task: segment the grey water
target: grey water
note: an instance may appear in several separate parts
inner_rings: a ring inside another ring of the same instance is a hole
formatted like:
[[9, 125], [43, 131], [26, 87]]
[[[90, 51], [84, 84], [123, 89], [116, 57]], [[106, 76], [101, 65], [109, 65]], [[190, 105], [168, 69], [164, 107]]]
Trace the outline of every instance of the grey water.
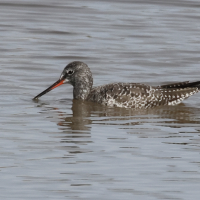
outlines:
[[191, 81], [200, 80], [200, 1], [180, 0], [167, 1], [145, 0], [136, 1], [108, 0], [98, 1], [86, 0], [82, 1], [44, 0], [0, 0], [0, 9], [0, 117], [0, 199], [74, 199], [78, 200], [89, 199], [103, 199], [122, 200], [137, 199], [152, 200], [157, 199], [196, 200], [200, 197], [200, 94], [196, 94], [177, 106], [157, 108], [150, 110], [137, 110], [107, 107], [92, 103], [73, 100], [71, 85], [64, 85], [59, 87], [40, 98], [38, 102], [31, 99], [58, 79], [64, 67], [70, 62], [77, 60], [87, 63], [93, 74], [94, 86], [115, 82], [139, 82], [151, 85], [165, 84], [170, 82]]

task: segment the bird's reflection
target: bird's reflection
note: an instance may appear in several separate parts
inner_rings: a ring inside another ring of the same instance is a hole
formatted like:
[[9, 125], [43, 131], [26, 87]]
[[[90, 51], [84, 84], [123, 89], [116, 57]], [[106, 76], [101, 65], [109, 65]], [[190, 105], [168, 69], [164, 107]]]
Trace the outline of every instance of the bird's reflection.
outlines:
[[[92, 142], [93, 144], [93, 139], [91, 137], [91, 130], [93, 126], [101, 128], [103, 126], [115, 126], [116, 129], [126, 129], [128, 133], [130, 133], [127, 129], [132, 129], [132, 133], [136, 133], [138, 129], [145, 133], [147, 137], [153, 123], [153, 127], [157, 126], [159, 131], [161, 126], [173, 128], [180, 128], [183, 126], [196, 126], [193, 124], [199, 124], [199, 114], [200, 108], [196, 108], [187, 106], [182, 104], [175, 106], [158, 107], [154, 109], [143, 110], [139, 110], [120, 108], [113, 108], [104, 106], [94, 103], [78, 100], [73, 100], [71, 105], [71, 100], [63, 100], [56, 102], [56, 106], [51, 106], [53, 102], [48, 103], [48, 102], [43, 103], [37, 102], [39, 107], [43, 107], [40, 112], [46, 116], [50, 120], [58, 124], [58, 133], [62, 133], [60, 140], [61, 144], [62, 143], [67, 145], [62, 146], [70, 153], [70, 156], [79, 153], [85, 153], [91, 150], [85, 146]], [[141, 128], [144, 123], [146, 128], [145, 131]], [[148, 124], [151, 126], [146, 126]]]
[[80, 130], [89, 131], [90, 129], [91, 128], [87, 125], [90, 125], [92, 122], [90, 118], [91, 114], [91, 105], [87, 102], [82, 101], [78, 100], [73, 100], [72, 108], [72, 115], [70, 116], [65, 117], [64, 121], [60, 122], [60, 124], [58, 125], [66, 126], [70, 127], [71, 130]]
[[[69, 114], [66, 112], [62, 111], [62, 108], [50, 107], [54, 112], [54, 116], [56, 112], [59, 120], [57, 124], [61, 130], [70, 130], [75, 133], [79, 133], [81, 132], [86, 133], [90, 133], [91, 128], [91, 124], [114, 125], [118, 126], [129, 125], [131, 126], [141, 124], [146, 122], [149, 123], [152, 118], [154, 123], [162, 121], [163, 126], [175, 126], [179, 127], [182, 124], [195, 124], [199, 123], [198, 115], [200, 108], [189, 107], [182, 103], [182, 104], [175, 106], [171, 106], [159, 107], [152, 109], [137, 110], [131, 109], [112, 107], [103, 106], [96, 103], [78, 100], [73, 100], [71, 110], [73, 114]], [[41, 104], [40, 106], [45, 106]]]

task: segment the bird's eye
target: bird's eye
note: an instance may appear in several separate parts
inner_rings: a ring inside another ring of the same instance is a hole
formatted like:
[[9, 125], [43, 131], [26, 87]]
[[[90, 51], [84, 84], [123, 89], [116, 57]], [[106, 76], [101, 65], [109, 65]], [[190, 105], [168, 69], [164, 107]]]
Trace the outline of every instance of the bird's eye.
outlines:
[[69, 75], [73, 74], [74, 72], [71, 70], [67, 72]]

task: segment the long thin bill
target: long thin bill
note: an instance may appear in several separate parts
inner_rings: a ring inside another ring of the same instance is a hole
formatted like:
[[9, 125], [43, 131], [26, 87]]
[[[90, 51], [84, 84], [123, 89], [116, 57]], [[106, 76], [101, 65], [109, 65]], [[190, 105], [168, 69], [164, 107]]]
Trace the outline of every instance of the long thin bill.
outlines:
[[48, 88], [33, 98], [33, 100], [35, 100], [47, 93], [57, 87], [63, 84], [64, 82], [64, 80], [59, 80], [57, 81], [52, 85]]

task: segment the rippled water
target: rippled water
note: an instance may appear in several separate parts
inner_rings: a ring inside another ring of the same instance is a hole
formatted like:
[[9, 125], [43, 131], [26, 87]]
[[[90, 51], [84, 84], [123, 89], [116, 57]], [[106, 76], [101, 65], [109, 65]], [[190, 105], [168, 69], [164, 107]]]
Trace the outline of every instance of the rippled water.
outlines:
[[130, 109], [110, 108], [91, 103], [72, 100], [72, 87], [68, 84], [57, 88], [44, 96], [37, 102], [32, 101], [33, 97], [57, 80], [66, 64], [75, 60], [80, 60], [88, 64], [94, 76], [94, 85], [116, 82], [139, 82], [155, 85], [171, 82], [191, 80], [199, 80], [200, 68], [200, 1], [194, 1], [96, 1], [52, 1], [48, 0], [40, 1], [9, 1], [0, 1], [0, 58], [1, 62], [0, 73], [1, 90], [0, 101], [1, 114], [0, 121], [0, 195], [1, 199], [134, 199], [199, 199], [200, 171], [200, 111], [199, 94], [187, 99], [184, 103], [174, 107], [165, 107], [149, 110], [134, 111]]

